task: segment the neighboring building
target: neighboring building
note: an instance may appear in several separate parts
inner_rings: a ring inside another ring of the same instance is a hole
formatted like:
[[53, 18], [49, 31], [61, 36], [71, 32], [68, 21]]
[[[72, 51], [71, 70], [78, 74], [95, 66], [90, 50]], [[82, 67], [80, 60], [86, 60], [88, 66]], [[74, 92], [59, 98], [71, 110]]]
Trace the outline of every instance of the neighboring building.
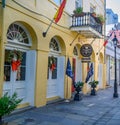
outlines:
[[[96, 54], [103, 45], [104, 39], [102, 39], [105, 32], [104, 29], [104, 25], [99, 21], [97, 17], [93, 17], [90, 12], [95, 12], [104, 16], [105, 5], [104, 0], [68, 0], [66, 5], [62, 16], [60, 20], [57, 24], [53, 23], [48, 32], [45, 38], [42, 33], [45, 32], [53, 18], [60, 4], [61, 0], [28, 0], [30, 1], [22, 0], [7, 0], [5, 8], [0, 7], [0, 58], [0, 96], [7, 91], [10, 95], [17, 91], [19, 98], [24, 98], [20, 107], [24, 107], [29, 105], [38, 107], [46, 105], [49, 102], [58, 99], [71, 99], [71, 88], [72, 82], [71, 78], [66, 76], [66, 63], [69, 56], [71, 64], [74, 71], [74, 81], [85, 81], [87, 74], [87, 69], [88, 63], [81, 63], [82, 57], [80, 51], [81, 46], [85, 44], [91, 44], [93, 49], [91, 57], [91, 61], [94, 65], [94, 76], [89, 80], [99, 80], [99, 88], [105, 88], [106, 84], [106, 65], [104, 61], [105, 57], [104, 53], [105, 49], [103, 48], [100, 53]], [[77, 7], [83, 7], [84, 15], [73, 15], [73, 10]], [[91, 90], [88, 84], [84, 84], [83, 93], [85, 94]], [[16, 62], [17, 58], [22, 59], [21, 65], [19, 61]], [[12, 60], [11, 55], [17, 53]], [[51, 69], [51, 63], [55, 65]], [[15, 62], [11, 64], [10, 60]], [[76, 34], [77, 38], [75, 40]]]
[[[117, 24], [113, 25], [115, 24], [107, 25], [106, 28], [106, 35], [110, 35], [111, 32], [113, 32], [112, 36], [109, 38], [108, 43], [106, 47], [106, 53], [105, 51], [106, 55], [107, 71], [107, 84], [111, 86], [114, 86], [115, 73], [115, 69], [114, 65], [115, 67], [114, 62], [115, 64], [114, 57], [115, 57], [114, 46], [113, 41], [112, 41], [114, 37], [115, 34], [116, 36], [116, 37], [118, 40], [118, 45], [119, 45], [116, 50], [117, 64], [117, 83], [120, 84], [120, 29], [119, 25], [120, 25], [119, 23]], [[115, 28], [116, 26], [117, 28], [117, 29]]]
[[116, 14], [111, 10], [113, 9], [106, 9], [106, 23], [107, 25], [111, 24], [115, 24], [118, 23], [118, 14]]

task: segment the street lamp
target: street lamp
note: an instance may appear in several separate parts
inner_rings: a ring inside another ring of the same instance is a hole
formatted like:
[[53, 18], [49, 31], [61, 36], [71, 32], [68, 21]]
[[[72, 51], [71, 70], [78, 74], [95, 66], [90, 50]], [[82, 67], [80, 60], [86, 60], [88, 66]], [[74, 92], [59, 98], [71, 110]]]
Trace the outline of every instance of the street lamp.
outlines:
[[116, 49], [118, 40], [117, 39], [115, 34], [114, 37], [112, 41], [113, 41], [114, 47], [114, 52], [115, 56], [114, 60], [115, 72], [114, 86], [114, 90], [113, 97], [116, 98], [118, 97], [117, 86], [117, 64], [116, 53]]

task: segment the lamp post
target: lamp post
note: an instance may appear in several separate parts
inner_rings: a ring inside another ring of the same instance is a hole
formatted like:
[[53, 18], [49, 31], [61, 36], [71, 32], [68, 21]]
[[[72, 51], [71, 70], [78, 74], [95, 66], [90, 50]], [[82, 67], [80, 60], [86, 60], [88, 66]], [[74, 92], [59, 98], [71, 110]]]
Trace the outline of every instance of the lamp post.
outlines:
[[116, 98], [118, 97], [117, 86], [117, 64], [116, 53], [116, 49], [118, 40], [117, 39], [115, 34], [114, 37], [112, 41], [113, 41], [114, 47], [114, 52], [115, 56], [114, 60], [115, 72], [114, 86], [114, 90], [113, 97]]

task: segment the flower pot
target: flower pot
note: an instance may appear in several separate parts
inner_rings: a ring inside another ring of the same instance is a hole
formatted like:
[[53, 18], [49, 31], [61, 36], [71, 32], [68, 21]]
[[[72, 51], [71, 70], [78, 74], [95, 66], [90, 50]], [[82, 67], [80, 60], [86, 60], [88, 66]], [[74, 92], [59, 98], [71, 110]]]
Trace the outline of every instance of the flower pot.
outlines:
[[79, 86], [77, 87], [76, 87], [75, 91], [77, 92], [74, 97], [75, 102], [76, 101], [78, 101], [82, 100], [82, 95], [81, 97], [80, 91], [83, 89]]
[[74, 97], [74, 101], [78, 101], [82, 100], [82, 97], [80, 93], [76, 93]]
[[96, 89], [95, 88], [97, 87], [92, 87], [91, 91], [91, 95], [96, 95]]

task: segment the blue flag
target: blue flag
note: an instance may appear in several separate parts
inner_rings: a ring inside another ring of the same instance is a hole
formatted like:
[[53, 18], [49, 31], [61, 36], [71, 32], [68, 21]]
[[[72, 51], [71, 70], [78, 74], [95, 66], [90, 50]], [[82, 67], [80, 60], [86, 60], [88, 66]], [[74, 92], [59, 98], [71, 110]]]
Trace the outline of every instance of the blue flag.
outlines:
[[71, 78], [73, 78], [73, 75], [70, 62], [69, 58], [68, 58], [66, 71], [66, 75], [70, 77]]
[[87, 76], [85, 82], [87, 83], [92, 75], [94, 74], [93, 69], [93, 64], [91, 62], [91, 65], [87, 74]]

